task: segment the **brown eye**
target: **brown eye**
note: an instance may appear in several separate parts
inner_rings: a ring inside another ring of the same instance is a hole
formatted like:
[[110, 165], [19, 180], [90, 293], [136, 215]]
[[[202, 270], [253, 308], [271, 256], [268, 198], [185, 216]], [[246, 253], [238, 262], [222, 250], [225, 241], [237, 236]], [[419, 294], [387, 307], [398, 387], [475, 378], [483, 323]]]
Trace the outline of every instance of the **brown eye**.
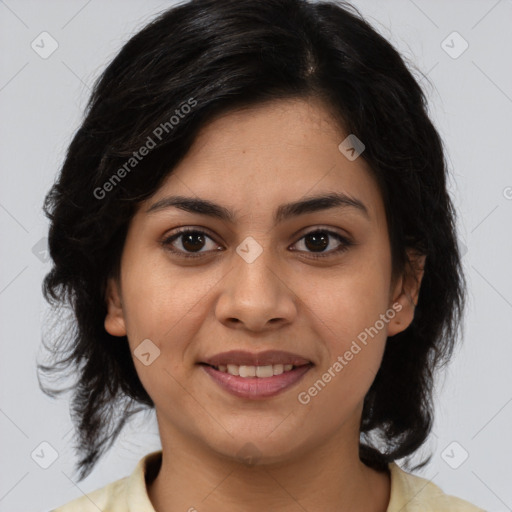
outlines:
[[201, 234], [197, 232], [189, 232], [191, 233], [182, 234], [182, 246], [188, 251], [194, 252], [201, 249], [205, 243], [205, 237]]
[[[353, 243], [345, 237], [333, 231], [325, 229], [318, 229], [308, 233], [301, 238], [298, 243], [304, 239], [304, 245], [313, 258], [318, 257], [326, 257], [343, 252], [349, 248]], [[325, 252], [325, 249], [331, 245], [331, 238], [333, 238], [339, 242], [336, 247]]]
[[318, 251], [322, 252], [329, 244], [329, 235], [324, 232], [316, 232], [307, 235], [304, 237], [305, 241], [305, 244], [307, 248], [314, 251]]
[[[199, 230], [191, 229], [184, 229], [166, 238], [162, 243], [165, 247], [173, 253], [181, 255], [185, 257], [199, 257], [203, 255], [207, 252], [211, 252], [211, 250], [203, 251], [202, 250], [207, 244], [207, 240], [211, 240], [213, 243], [213, 239], [204, 232]], [[174, 242], [180, 242], [177, 244]]]

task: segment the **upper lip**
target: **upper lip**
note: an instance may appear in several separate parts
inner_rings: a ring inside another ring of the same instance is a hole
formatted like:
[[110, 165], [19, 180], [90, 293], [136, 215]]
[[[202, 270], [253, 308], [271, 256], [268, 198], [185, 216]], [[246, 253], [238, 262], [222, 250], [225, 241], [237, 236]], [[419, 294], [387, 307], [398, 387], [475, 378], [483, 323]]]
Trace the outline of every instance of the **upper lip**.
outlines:
[[293, 353], [282, 351], [271, 350], [255, 353], [238, 350], [231, 351], [220, 353], [205, 359], [200, 362], [213, 366], [225, 365], [230, 364], [249, 366], [261, 366], [277, 364], [290, 364], [297, 366], [312, 364], [311, 361]]

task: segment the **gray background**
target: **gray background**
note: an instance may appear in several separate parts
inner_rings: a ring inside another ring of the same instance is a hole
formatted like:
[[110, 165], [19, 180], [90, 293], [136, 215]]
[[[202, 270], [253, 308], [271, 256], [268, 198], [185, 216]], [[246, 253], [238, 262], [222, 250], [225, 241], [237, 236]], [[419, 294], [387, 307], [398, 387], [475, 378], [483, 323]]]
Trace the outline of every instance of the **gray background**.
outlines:
[[[1, 315], [0, 396], [0, 511], [43, 512], [130, 473], [140, 457], [159, 446], [155, 423], [151, 413], [131, 424], [90, 477], [79, 484], [73, 472], [74, 458], [71, 442], [71, 425], [66, 399], [54, 401], [40, 393], [34, 368], [48, 307], [41, 296], [41, 281], [50, 267], [44, 252], [47, 223], [41, 211], [43, 198], [63, 161], [65, 150], [79, 124], [92, 83], [129, 37], [172, 2], [154, 1], [42, 1], [0, 0], [0, 42], [3, 54], [0, 74], [1, 154], [0, 224], [1, 228], [0, 311]], [[450, 494], [458, 495], [490, 511], [512, 511], [512, 383], [510, 365], [512, 358], [512, 238], [509, 231], [512, 218], [512, 166], [507, 153], [512, 141], [512, 0], [444, 1], [420, 0], [354, 1], [371, 23], [432, 80], [433, 87], [414, 72], [426, 89], [430, 101], [431, 115], [445, 142], [451, 174], [450, 188], [459, 215], [460, 243], [465, 253], [463, 261], [469, 284], [469, 301], [465, 322], [465, 341], [436, 388], [436, 422], [433, 434], [420, 455], [433, 450], [433, 461], [418, 474], [431, 480]], [[31, 48], [32, 41], [46, 51], [52, 48], [49, 36], [38, 36], [45, 30], [58, 44], [57, 50], [45, 59]], [[51, 463], [54, 449], [59, 456], [46, 470], [39, 466]], [[459, 56], [465, 40], [470, 46]]]

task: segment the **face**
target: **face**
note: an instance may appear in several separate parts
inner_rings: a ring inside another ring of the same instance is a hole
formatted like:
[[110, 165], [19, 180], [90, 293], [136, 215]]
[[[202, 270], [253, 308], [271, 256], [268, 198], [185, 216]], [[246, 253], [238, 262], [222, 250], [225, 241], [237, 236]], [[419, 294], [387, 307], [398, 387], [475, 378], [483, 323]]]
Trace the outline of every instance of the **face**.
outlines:
[[[114, 336], [127, 336], [140, 380], [155, 404], [163, 444], [173, 439], [186, 439], [230, 458], [241, 454], [244, 447], [251, 446], [261, 460], [280, 461], [340, 436], [357, 451], [362, 402], [379, 368], [387, 338], [409, 326], [418, 289], [415, 280], [404, 275], [391, 282], [391, 254], [385, 212], [381, 194], [362, 156], [350, 161], [337, 147], [349, 135], [341, 131], [322, 104], [315, 101], [283, 100], [225, 115], [204, 126], [193, 147], [152, 198], [143, 203], [130, 223], [122, 256], [120, 282], [110, 281], [105, 329]], [[251, 368], [240, 369], [238, 365], [267, 367], [252, 378], [235, 377], [202, 364], [216, 355], [235, 350], [247, 351], [253, 356], [265, 351], [284, 351], [302, 358], [288, 374], [282, 354], [272, 361], [271, 372], [282, 375], [268, 376], [268, 360], [256, 359], [256, 366], [233, 358], [232, 373], [252, 372]], [[214, 203], [218, 208], [192, 206], [192, 202], [171, 205], [175, 196]], [[329, 199], [285, 207], [330, 194]], [[194, 232], [179, 235], [183, 228]]]

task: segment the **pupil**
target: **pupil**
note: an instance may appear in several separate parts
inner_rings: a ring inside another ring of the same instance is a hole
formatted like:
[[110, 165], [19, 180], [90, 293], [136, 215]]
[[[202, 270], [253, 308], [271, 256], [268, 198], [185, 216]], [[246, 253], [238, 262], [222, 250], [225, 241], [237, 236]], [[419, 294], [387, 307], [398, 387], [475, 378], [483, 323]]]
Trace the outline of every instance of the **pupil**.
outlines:
[[[325, 233], [319, 232], [320, 233], [315, 233], [307, 235], [305, 241], [306, 245], [308, 249], [318, 249], [322, 250], [326, 248], [328, 244], [328, 238]], [[313, 240], [313, 245], [311, 248], [309, 243], [308, 245], [308, 240]]]
[[[196, 232], [192, 233], [188, 233], [184, 235], [184, 239], [182, 243], [186, 250], [194, 251], [195, 250], [200, 249], [203, 247], [198, 247], [198, 245], [194, 243], [194, 239], [198, 239], [200, 240], [199, 245], [204, 244], [204, 237], [200, 234]], [[191, 245], [190, 247], [188, 246]]]

